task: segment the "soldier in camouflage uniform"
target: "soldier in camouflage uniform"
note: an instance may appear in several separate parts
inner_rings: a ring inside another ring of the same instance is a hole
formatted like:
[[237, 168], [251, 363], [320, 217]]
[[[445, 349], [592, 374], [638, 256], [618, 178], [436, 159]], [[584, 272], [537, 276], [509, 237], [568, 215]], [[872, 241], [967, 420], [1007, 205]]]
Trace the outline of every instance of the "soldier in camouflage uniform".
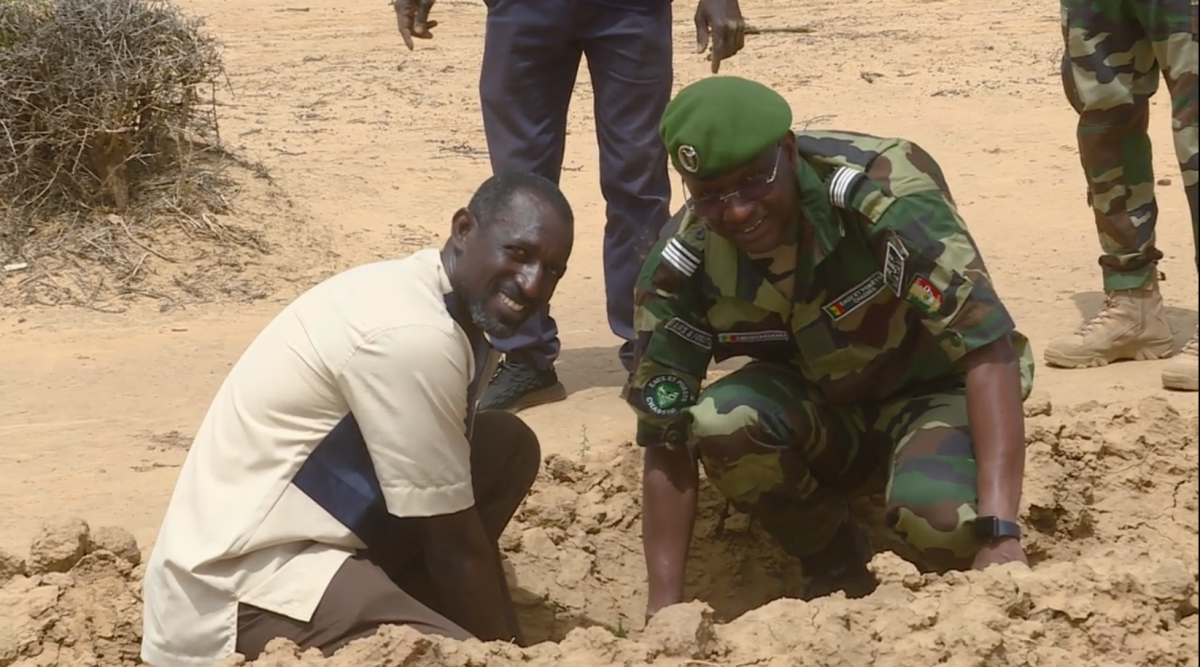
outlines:
[[[642, 269], [636, 292], [636, 357], [623, 395], [637, 413], [636, 441], [646, 449], [643, 531], [649, 581], [648, 614], [680, 600], [694, 514], [698, 458], [711, 482], [736, 508], [753, 516], [824, 590], [870, 591], [867, 544], [848, 518], [847, 499], [886, 490], [888, 522], [933, 564], [951, 567], [1025, 561], [1016, 523], [1024, 463], [1023, 401], [1031, 389], [1033, 364], [1028, 340], [1018, 333], [958, 212], [939, 167], [927, 153], [908, 141], [847, 132], [792, 132], [790, 105], [770, 88], [736, 77], [711, 77], [686, 87], [670, 102], [659, 130], [692, 198], [670, 223]], [[702, 388], [711, 360], [749, 356], [748, 365]]]
[[[1045, 360], [1051, 365], [1069, 368], [1098, 366], [1122, 359], [1157, 359], [1172, 356], [1174, 337], [1165, 315], [1158, 284], [1157, 262], [1164, 255], [1156, 246], [1155, 228], [1158, 216], [1148, 123], [1150, 98], [1157, 90], [1160, 73], [1166, 82], [1171, 101], [1175, 152], [1180, 165], [1197, 250], [1200, 128], [1198, 106], [1200, 79], [1197, 0], [1061, 0], [1064, 51], [1062, 74], [1065, 93], [1079, 115], [1078, 134], [1079, 149], [1102, 250], [1099, 261], [1108, 302], [1100, 314], [1074, 333], [1051, 342], [1045, 349]], [[1196, 335], [1161, 371], [1164, 387], [1197, 392], [1200, 365]]]

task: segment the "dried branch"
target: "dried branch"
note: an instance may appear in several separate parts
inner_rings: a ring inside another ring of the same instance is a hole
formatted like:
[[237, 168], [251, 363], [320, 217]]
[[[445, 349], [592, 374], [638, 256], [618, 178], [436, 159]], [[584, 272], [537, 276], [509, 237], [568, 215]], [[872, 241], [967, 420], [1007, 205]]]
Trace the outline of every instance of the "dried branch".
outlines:
[[816, 29], [809, 26], [767, 26], [763, 27], [753, 26], [747, 26], [744, 30], [744, 34], [749, 35], [774, 34], [808, 34], [815, 33]]

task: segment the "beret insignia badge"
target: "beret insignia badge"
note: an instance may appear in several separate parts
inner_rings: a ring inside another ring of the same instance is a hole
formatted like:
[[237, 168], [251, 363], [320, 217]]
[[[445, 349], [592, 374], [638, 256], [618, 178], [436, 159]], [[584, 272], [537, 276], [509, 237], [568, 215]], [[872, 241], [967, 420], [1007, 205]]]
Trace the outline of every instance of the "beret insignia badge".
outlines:
[[696, 150], [693, 146], [684, 144], [677, 149], [677, 155], [681, 166], [687, 171], [691, 173], [696, 173], [699, 168], [699, 156]]

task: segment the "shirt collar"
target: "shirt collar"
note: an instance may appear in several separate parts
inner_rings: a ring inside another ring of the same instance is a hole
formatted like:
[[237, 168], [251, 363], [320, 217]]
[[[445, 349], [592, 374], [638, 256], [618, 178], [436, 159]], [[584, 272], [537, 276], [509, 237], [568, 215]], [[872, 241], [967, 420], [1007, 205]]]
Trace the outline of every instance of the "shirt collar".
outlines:
[[446, 310], [450, 316], [467, 334], [473, 348], [477, 350], [482, 345], [487, 345], [487, 339], [472, 320], [465, 308], [460, 307], [461, 299], [454, 291], [445, 266], [440, 249], [427, 249], [421, 252], [429, 254], [424, 259], [434, 265], [437, 275]]
[[475, 372], [468, 385], [466, 395], [466, 414], [464, 420], [464, 433], [469, 441], [473, 436], [473, 427], [479, 399], [489, 384], [496, 367], [499, 356], [485, 334], [470, 318], [469, 312], [460, 306], [461, 300], [452, 287], [440, 250], [430, 250], [431, 257], [426, 258], [430, 263], [434, 263], [447, 312], [450, 316], [467, 335], [474, 359]]
[[810, 285], [817, 266], [833, 251], [844, 236], [842, 222], [829, 200], [827, 188], [813, 167], [801, 157], [796, 172], [796, 178], [800, 188], [800, 211], [801, 219], [798, 223], [811, 229], [811, 235], [802, 232], [802, 243], [807, 243], [808, 247], [801, 250], [797, 265], [798, 288], [796, 292], [797, 298]]

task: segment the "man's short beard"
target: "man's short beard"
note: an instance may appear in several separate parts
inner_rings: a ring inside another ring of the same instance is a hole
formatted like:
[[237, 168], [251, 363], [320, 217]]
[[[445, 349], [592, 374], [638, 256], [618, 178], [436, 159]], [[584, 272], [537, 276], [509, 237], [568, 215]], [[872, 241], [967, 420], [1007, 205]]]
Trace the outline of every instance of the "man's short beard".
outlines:
[[517, 329], [512, 326], [504, 324], [487, 314], [486, 310], [482, 302], [471, 302], [469, 305], [469, 310], [473, 323], [486, 333], [495, 338], [509, 338], [516, 334]]

